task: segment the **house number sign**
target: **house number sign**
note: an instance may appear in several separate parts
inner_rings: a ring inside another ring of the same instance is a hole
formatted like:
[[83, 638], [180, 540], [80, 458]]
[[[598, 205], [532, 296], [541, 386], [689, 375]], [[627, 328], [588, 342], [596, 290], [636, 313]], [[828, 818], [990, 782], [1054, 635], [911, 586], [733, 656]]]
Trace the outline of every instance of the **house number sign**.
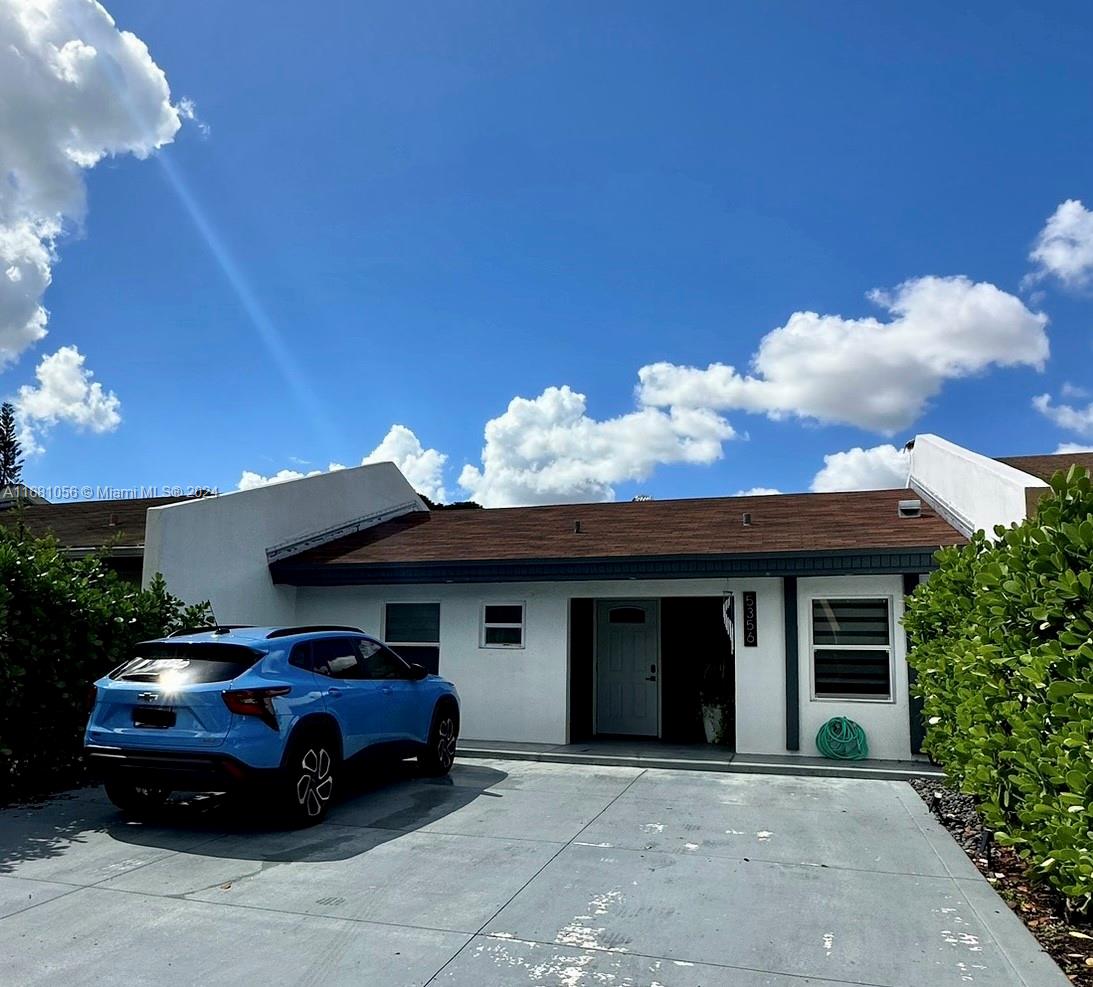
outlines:
[[757, 632], [757, 604], [755, 591], [743, 591], [743, 619], [744, 645], [748, 647], [756, 647], [758, 643]]

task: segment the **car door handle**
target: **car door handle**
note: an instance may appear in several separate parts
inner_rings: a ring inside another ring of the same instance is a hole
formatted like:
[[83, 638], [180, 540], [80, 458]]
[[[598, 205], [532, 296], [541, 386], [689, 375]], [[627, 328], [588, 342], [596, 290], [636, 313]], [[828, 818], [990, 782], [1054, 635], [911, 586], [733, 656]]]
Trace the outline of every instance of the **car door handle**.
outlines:
[[649, 675], [651, 676], [646, 676], [646, 681], [654, 682], [658, 680], [657, 679], [655, 675]]
[[328, 689], [328, 695], [333, 698], [336, 698], [342, 694], [342, 690], [333, 686]]
[[393, 690], [390, 686], [384, 686], [381, 690], [383, 694], [387, 695], [391, 694]]

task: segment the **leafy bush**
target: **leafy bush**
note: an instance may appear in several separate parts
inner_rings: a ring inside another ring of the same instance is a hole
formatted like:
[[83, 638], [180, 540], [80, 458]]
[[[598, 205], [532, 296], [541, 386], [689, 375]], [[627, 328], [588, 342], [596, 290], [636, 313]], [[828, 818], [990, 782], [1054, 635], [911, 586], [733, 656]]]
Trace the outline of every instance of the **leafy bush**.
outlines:
[[87, 700], [90, 683], [122, 662], [137, 641], [160, 636], [178, 626], [200, 626], [208, 623], [208, 606], [187, 607], [169, 594], [160, 576], [146, 591], [121, 579], [94, 557], [74, 561], [62, 555], [53, 539], [33, 539], [17, 524], [0, 527], [0, 803], [18, 794], [34, 794], [70, 784], [80, 778], [82, 737], [88, 715]]
[[1037, 873], [1064, 893], [1075, 908], [1088, 912], [1093, 895], [1093, 487], [1085, 471], [1076, 467], [1055, 476], [1034, 517], [1010, 528], [996, 527], [997, 543], [979, 533], [965, 546], [942, 549], [936, 556], [941, 568], [911, 595], [904, 620], [911, 646], [909, 660], [917, 672], [927, 726], [924, 746], [963, 790], [979, 798], [980, 810], [999, 843], [1013, 846]]

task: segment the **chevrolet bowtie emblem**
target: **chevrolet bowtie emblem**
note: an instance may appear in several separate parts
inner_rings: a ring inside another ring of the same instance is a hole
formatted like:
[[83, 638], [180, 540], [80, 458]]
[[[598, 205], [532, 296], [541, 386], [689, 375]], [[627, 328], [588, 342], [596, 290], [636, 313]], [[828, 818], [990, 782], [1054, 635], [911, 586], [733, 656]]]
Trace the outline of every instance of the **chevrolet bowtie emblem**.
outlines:
[[153, 702], [159, 698], [158, 694], [151, 692], [145, 692], [138, 694], [138, 699], [147, 702]]

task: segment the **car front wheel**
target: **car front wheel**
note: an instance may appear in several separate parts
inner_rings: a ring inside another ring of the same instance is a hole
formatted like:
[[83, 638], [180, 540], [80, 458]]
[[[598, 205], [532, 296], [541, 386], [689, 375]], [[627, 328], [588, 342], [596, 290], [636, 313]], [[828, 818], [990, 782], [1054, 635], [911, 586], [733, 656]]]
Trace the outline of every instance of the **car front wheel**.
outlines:
[[445, 775], [451, 770], [455, 758], [458, 734], [458, 723], [455, 712], [447, 707], [442, 707], [435, 712], [426, 748], [419, 756], [419, 762], [424, 771], [433, 775]]

